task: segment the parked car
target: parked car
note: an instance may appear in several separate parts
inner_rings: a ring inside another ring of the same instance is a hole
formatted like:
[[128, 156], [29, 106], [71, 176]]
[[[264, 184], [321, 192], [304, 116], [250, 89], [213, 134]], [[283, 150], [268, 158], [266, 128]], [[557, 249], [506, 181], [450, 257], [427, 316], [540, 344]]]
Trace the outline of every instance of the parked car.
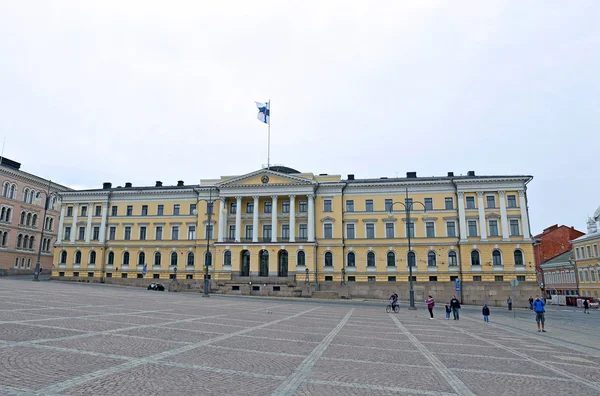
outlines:
[[163, 291], [165, 290], [165, 288], [162, 284], [153, 282], [154, 283], [149, 284], [147, 288], [148, 290]]

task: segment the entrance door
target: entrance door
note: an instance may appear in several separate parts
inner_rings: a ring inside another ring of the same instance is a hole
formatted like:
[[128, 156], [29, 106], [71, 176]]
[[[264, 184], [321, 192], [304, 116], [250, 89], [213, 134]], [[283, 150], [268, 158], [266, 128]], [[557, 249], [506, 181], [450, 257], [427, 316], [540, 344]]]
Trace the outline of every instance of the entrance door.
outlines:
[[278, 276], [281, 277], [287, 277], [288, 275], [288, 253], [285, 249], [279, 252], [278, 272]]
[[249, 251], [245, 250], [242, 253], [242, 259], [241, 272], [240, 276], [249, 276], [250, 264], [250, 255]]
[[269, 255], [268, 251], [264, 250], [260, 252], [260, 259], [259, 276], [263, 277], [267, 277], [269, 273]]

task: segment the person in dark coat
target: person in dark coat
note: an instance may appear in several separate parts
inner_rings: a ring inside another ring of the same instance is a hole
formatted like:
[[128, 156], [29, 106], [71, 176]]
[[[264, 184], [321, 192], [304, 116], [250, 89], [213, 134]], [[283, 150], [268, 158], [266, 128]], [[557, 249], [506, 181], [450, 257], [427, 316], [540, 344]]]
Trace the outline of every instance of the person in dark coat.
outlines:
[[450, 302], [450, 305], [452, 309], [453, 317], [454, 320], [459, 320], [459, 310], [461, 307], [459, 300], [455, 297], [454, 295]]
[[482, 309], [483, 319], [484, 317], [484, 322], [489, 323], [489, 320], [490, 310], [487, 304], [488, 303], [485, 303]]

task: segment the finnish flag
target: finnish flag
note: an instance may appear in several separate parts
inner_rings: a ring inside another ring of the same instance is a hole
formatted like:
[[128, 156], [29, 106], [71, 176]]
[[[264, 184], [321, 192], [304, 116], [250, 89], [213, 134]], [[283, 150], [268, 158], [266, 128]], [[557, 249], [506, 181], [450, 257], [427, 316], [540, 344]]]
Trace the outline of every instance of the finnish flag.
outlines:
[[255, 102], [257, 107], [259, 111], [257, 115], [257, 119], [262, 122], [268, 124], [269, 124], [270, 120], [270, 102], [264, 103], [259, 102]]

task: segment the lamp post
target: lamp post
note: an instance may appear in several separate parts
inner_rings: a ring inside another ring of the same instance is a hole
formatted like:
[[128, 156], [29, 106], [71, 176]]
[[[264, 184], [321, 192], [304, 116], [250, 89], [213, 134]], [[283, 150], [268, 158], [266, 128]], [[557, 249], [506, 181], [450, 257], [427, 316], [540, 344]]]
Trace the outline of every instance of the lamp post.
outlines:
[[[408, 188], [406, 188], [406, 195], [405, 202], [393, 202], [389, 209], [389, 216], [393, 218], [393, 209], [394, 205], [398, 204], [403, 206], [405, 210], [406, 219], [407, 223], [406, 227], [407, 233], [408, 250], [407, 257], [413, 257], [409, 254], [411, 253], [411, 228], [410, 213], [416, 203], [421, 204], [426, 212], [426, 207], [422, 202], [418, 201], [408, 201]], [[412, 270], [413, 264], [416, 264], [416, 256], [414, 261], [409, 259], [408, 258], [409, 274], [409, 310], [416, 310], [414, 299], [413, 276], [413, 272]], [[414, 230], [413, 226], [412, 230]]]
[[345, 279], [346, 273], [345, 268], [342, 268], [341, 273], [342, 276], [341, 285], [345, 285], [346, 283]]
[[51, 193], [50, 190], [51, 182], [49, 179], [45, 200], [44, 210], [44, 214], [41, 223], [42, 223], [41, 232], [38, 249], [36, 265], [34, 274], [33, 281], [39, 281], [40, 262], [41, 254], [41, 250], [44, 236], [45, 224], [48, 206], [50, 202]]
[[[210, 297], [209, 292], [210, 284], [208, 276], [208, 269], [209, 265], [208, 260], [210, 252], [210, 239], [212, 235], [213, 231], [213, 227], [211, 221], [212, 217], [212, 213], [214, 210], [214, 201], [212, 198], [212, 188], [209, 192], [209, 199], [198, 199], [197, 202], [203, 201], [207, 203], [207, 208], [208, 222], [205, 233], [206, 235], [206, 249], [204, 259], [204, 284], [203, 297]], [[196, 207], [194, 211], [196, 216], [199, 213]], [[212, 263], [212, 256], [211, 258], [211, 265]]]
[[568, 261], [570, 265], [574, 270], [575, 275], [576, 285], [577, 296], [579, 296], [580, 293], [579, 288], [579, 284], [578, 269], [577, 269], [575, 260], [571, 259], [568, 259]]

